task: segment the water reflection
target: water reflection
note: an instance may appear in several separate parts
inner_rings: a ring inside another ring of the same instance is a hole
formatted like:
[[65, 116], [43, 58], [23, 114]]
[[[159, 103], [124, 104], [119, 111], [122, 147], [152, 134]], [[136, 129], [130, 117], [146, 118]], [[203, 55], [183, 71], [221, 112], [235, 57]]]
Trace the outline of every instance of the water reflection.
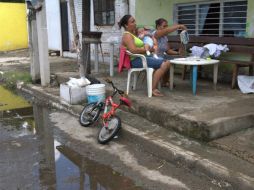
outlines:
[[[47, 108], [40, 105], [35, 104], [31, 107], [29, 107], [0, 111], [0, 140], [2, 151], [0, 155], [0, 170], [6, 169], [6, 173], [8, 173], [8, 178], [0, 174], [0, 188], [7, 189], [10, 187], [10, 189], [41, 189], [78, 190], [76, 189], [85, 190], [138, 190], [142, 188], [136, 186], [130, 179], [122, 176], [108, 167], [88, 159], [66, 146], [61, 144], [54, 139], [54, 126], [51, 122], [49, 116], [51, 111]], [[7, 160], [11, 160], [16, 165], [11, 165]], [[61, 136], [57, 136], [57, 139], [61, 139]], [[72, 139], [68, 139], [70, 142]]]
[[47, 187], [47, 189], [56, 189], [56, 180], [55, 171], [54, 144], [53, 133], [52, 129], [49, 124], [50, 124], [49, 117], [49, 111], [47, 108], [34, 104], [33, 106], [33, 110], [36, 129], [39, 142], [39, 150], [41, 157], [39, 163], [39, 179], [42, 187]]
[[31, 107], [24, 107], [26, 108], [21, 108], [17, 109], [0, 111], [0, 121], [4, 127], [7, 131], [11, 131], [13, 132], [9, 135], [15, 137], [16, 137], [28, 135], [35, 134], [35, 128], [33, 116], [33, 108]]
[[[97, 163], [82, 156], [68, 147], [66, 146], [61, 145], [56, 147], [62, 154], [63, 155], [59, 158], [64, 157], [61, 159], [65, 160], [64, 159], [68, 158], [69, 162], [71, 161], [70, 166], [71, 164], [76, 171], [73, 170], [72, 172], [75, 172], [75, 176], [77, 176], [77, 172], [79, 169], [79, 189], [92, 190], [120, 190], [118, 189], [125, 190], [137, 190], [142, 188], [135, 186], [131, 180], [127, 178], [122, 176], [118, 173], [114, 171], [110, 168], [104, 165]], [[60, 189], [70, 189], [70, 187], [68, 188], [61, 187]], [[64, 171], [62, 172], [67, 172], [71, 170], [67, 167], [68, 171]], [[56, 163], [61, 162], [60, 158]]]
[[[33, 106], [35, 123], [37, 133], [40, 143], [39, 150], [41, 154], [41, 158], [39, 164], [39, 174], [40, 184], [43, 188], [52, 189], [70, 190], [74, 189], [89, 190], [135, 190], [141, 190], [141, 188], [136, 186], [131, 180], [127, 178], [122, 176], [108, 167], [97, 163], [84, 157], [70, 148], [64, 145], [61, 145], [58, 141], [54, 140], [53, 133], [53, 126], [49, 119], [49, 109], [35, 105]], [[70, 141], [72, 139], [67, 139]]]

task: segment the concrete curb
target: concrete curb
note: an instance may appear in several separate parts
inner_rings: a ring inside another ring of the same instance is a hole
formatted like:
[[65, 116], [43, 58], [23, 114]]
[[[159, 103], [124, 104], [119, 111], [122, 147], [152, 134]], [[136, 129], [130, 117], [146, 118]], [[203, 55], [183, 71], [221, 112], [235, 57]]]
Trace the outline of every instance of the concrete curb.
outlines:
[[[156, 97], [148, 98], [140, 98], [144, 95], [136, 95], [139, 93], [134, 93], [130, 95], [130, 97], [133, 103], [133, 108], [131, 112], [147, 119], [152, 122], [160, 125], [167, 129], [172, 129], [176, 131], [189, 137], [208, 142], [215, 139], [252, 127], [254, 127], [254, 111], [246, 114], [246, 110], [236, 115], [232, 114], [223, 115], [224, 111], [230, 110], [230, 107], [228, 107], [227, 103], [220, 105], [216, 104], [216, 106], [211, 109], [183, 109], [175, 108], [175, 110], [165, 106], [161, 106], [161, 101], [157, 101]], [[196, 117], [195, 113], [205, 113], [213, 115], [216, 108], [220, 115], [216, 114], [208, 119], [201, 117]], [[113, 80], [124, 90], [126, 81], [123, 81], [123, 78], [117, 77]], [[57, 74], [57, 76], [61, 81], [68, 80], [64, 74]], [[111, 92], [112, 88], [108, 85], [106, 85], [107, 92]], [[105, 83], [102, 76], [96, 76], [100, 81]], [[241, 99], [242, 103], [247, 103], [242, 99]], [[233, 109], [237, 109], [236, 105]], [[175, 98], [173, 95], [171, 98]]]
[[[227, 182], [231, 184], [238, 189], [254, 189], [254, 178], [242, 173], [238, 171], [234, 171], [230, 169], [225, 167], [221, 164], [214, 162], [199, 155], [192, 151], [189, 151], [173, 144], [151, 136], [152, 130], [149, 130], [145, 132], [136, 128], [130, 126], [123, 121], [123, 126], [124, 134], [123, 136], [124, 140], [133, 141], [131, 142], [138, 143], [144, 149], [160, 158], [172, 163], [180, 164], [182, 168], [183, 167], [187, 168], [197, 173], [204, 174], [209, 177], [218, 180]], [[45, 103], [47, 102], [50, 105], [58, 109], [66, 111], [73, 115], [78, 116], [83, 106], [73, 106], [63, 102], [61, 102], [59, 96], [53, 95], [45, 91], [43, 88], [31, 85], [27, 85], [18, 89], [24, 93], [34, 96], [40, 99]], [[164, 122], [169, 122], [170, 118], [169, 118]], [[194, 123], [189, 122], [189, 126]], [[195, 125], [196, 126], [200, 125], [197, 122]], [[175, 120], [181, 119], [180, 117]], [[186, 120], [181, 122], [187, 122]]]
[[209, 141], [228, 135], [247, 128], [254, 127], [254, 112], [239, 116], [234, 116], [228, 117], [221, 119], [215, 119], [206, 121], [202, 121], [196, 120], [187, 116], [186, 113], [175, 114], [169, 110], [166, 110], [159, 107], [155, 107], [152, 105], [144, 103], [140, 101], [133, 100], [134, 109], [131, 110], [131, 112], [145, 118], [150, 121], [162, 126], [167, 129], [172, 129], [176, 131], [189, 137], [208, 142]]
[[239, 172], [233, 171], [227, 168], [220, 164], [207, 159], [203, 158], [195, 153], [181, 148], [168, 142], [163, 141], [159, 139], [149, 138], [149, 136], [142, 132], [137, 130], [132, 127], [125, 125], [123, 128], [124, 132], [130, 141], [131, 138], [132, 141], [137, 143], [142, 144], [142, 148], [151, 153], [169, 162], [174, 163], [198, 173], [202, 173], [213, 179], [215, 179], [219, 181], [223, 181], [231, 184], [238, 189], [254, 189], [254, 178]]

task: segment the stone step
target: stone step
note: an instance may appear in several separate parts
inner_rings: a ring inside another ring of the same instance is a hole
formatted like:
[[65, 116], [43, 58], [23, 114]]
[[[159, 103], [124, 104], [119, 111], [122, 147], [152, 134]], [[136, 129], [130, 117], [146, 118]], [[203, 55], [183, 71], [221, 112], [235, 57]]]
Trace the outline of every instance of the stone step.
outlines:
[[[179, 84], [173, 92], [166, 88], [161, 89], [165, 95], [165, 97], [156, 97], [148, 98], [146, 92], [146, 83], [141, 81], [138, 85], [138, 90], [130, 92], [129, 96], [133, 103], [133, 107], [130, 111], [149, 120], [162, 126], [167, 129], [172, 129], [180, 133], [193, 138], [204, 141], [209, 141], [217, 139], [245, 129], [254, 127], [254, 96], [244, 96], [237, 91], [234, 91], [224, 86], [218, 86], [216, 91], [212, 89], [211, 84], [207, 83], [207, 81], [199, 81], [199, 93], [197, 96], [193, 96], [189, 90], [190, 86], [188, 81], [183, 81], [176, 77], [176, 83]], [[123, 90], [126, 90], [126, 73], [116, 74], [112, 79], [117, 87]], [[94, 75], [97, 79], [106, 84], [107, 93], [112, 93], [112, 87], [105, 83], [103, 73], [99, 73]], [[60, 81], [67, 80], [69, 75], [74, 76], [73, 73], [58, 74], [57, 77], [62, 80]]]
[[254, 128], [248, 128], [250, 129], [243, 130], [239, 132], [220, 138], [213, 141], [209, 142], [209, 144], [224, 151], [226, 151], [252, 163], [253, 165], [254, 163]]
[[140, 96], [130, 95], [133, 102], [133, 109], [130, 110], [132, 113], [137, 114], [149, 120], [162, 126], [167, 129], [172, 129], [184, 135], [204, 141], [210, 141], [236, 132], [245, 129], [254, 127], [254, 96], [247, 97], [241, 100], [226, 102], [219, 102], [212, 105], [208, 107], [202, 107], [194, 109], [182, 108], [175, 107], [178, 105], [173, 105], [173, 103], [164, 101], [162, 102], [152, 99], [148, 103], [145, 97], [141, 98]]
[[139, 145], [143, 149], [152, 154], [162, 159], [174, 164], [188, 169], [195, 173], [201, 173], [215, 180], [221, 180], [232, 185], [236, 189], [254, 189], [254, 165], [233, 155], [215, 148], [204, 143], [198, 142], [192, 139], [190, 139], [175, 132], [162, 127], [134, 114], [126, 112], [120, 112], [117, 114], [121, 117], [123, 124], [122, 130], [123, 128], [122, 136], [128, 140]]
[[[207, 144], [198, 142], [187, 138], [179, 134], [157, 124], [151, 122], [146, 119], [135, 114], [119, 110], [118, 114], [122, 119], [123, 126], [122, 128], [121, 139], [131, 142], [136, 144], [146, 151], [166, 161], [200, 174], [203, 174], [213, 179], [221, 181], [232, 185], [236, 189], [254, 189], [254, 165], [235, 156], [207, 145]], [[61, 109], [78, 116], [82, 109], [82, 106], [74, 106], [61, 102], [58, 96], [50, 92], [50, 90], [41, 87], [27, 86], [22, 88], [22, 91], [41, 98], [42, 100], [55, 107]]]

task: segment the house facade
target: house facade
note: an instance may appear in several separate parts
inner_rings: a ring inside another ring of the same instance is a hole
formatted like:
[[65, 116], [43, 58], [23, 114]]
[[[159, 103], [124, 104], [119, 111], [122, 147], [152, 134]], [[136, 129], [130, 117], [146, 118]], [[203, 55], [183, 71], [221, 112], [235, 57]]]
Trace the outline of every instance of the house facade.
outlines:
[[[203, 36], [224, 36], [247, 37], [254, 37], [254, 1], [248, 0], [215, 0], [211, 1], [183, 0], [98, 0], [90, 0], [91, 7], [90, 8], [90, 25], [91, 31], [98, 31], [103, 32], [101, 40], [102, 41], [103, 53], [106, 58], [109, 53], [109, 42], [114, 41], [120, 41], [122, 32], [118, 27], [117, 23], [124, 14], [132, 14], [136, 19], [138, 26], [148, 26], [155, 27], [155, 20], [159, 18], [164, 18], [169, 21], [169, 25], [176, 23], [185, 24], [188, 28], [190, 35]], [[69, 0], [46, 0], [47, 8], [49, 39], [49, 49], [60, 50], [64, 56], [71, 56], [75, 50], [73, 42], [73, 35], [70, 14]], [[78, 28], [80, 35], [82, 31], [82, 0], [74, 0], [75, 9]], [[94, 48], [92, 44], [91, 48], [92, 58], [94, 53]]]
[[202, 35], [219, 36], [249, 37], [253, 39], [254, 35], [254, 1], [248, 0], [215, 0], [211, 1], [203, 0], [205, 1], [189, 0], [159, 0], [155, 1], [149, 0], [137, 0], [135, 4], [135, 15], [137, 22], [141, 25], [150, 25], [154, 26], [154, 21], [158, 18], [162, 17], [168, 20], [169, 24], [178, 23], [184, 24], [187, 26], [188, 30], [191, 35], [200, 36]]

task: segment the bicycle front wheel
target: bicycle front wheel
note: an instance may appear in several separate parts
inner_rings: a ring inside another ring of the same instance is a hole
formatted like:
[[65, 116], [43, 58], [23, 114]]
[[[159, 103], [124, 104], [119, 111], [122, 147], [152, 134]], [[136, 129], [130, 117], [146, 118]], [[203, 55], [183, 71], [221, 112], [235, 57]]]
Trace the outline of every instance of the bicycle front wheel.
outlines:
[[117, 116], [113, 116], [109, 118], [106, 123], [107, 126], [103, 125], [98, 134], [98, 138], [97, 139], [100, 144], [105, 144], [114, 138], [120, 129], [121, 127], [121, 121], [119, 117]]
[[82, 111], [80, 115], [79, 121], [82, 126], [86, 127], [90, 125], [95, 122], [98, 118], [101, 110], [99, 106], [98, 107], [97, 103], [90, 103], [86, 105]]

